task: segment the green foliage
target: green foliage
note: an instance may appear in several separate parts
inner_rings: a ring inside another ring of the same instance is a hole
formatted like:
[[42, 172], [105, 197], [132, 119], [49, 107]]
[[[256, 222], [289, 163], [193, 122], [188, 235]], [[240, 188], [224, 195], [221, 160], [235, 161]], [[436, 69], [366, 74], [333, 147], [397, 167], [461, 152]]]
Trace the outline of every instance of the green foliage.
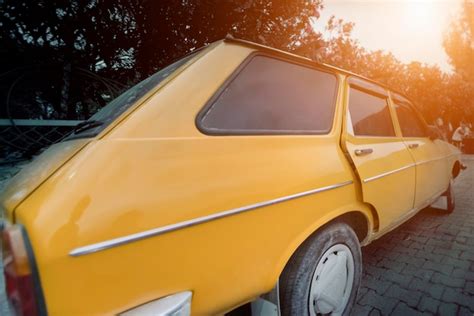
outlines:
[[404, 65], [390, 53], [382, 51], [371, 52], [362, 47], [352, 36], [354, 24], [332, 17], [326, 25], [326, 32], [331, 35], [326, 39], [312, 27], [318, 20], [323, 4], [323, 0], [284, 0], [276, 1], [254, 0], [174, 0], [170, 1], [128, 0], [107, 1], [103, 0], [3, 0], [0, 5], [0, 117], [31, 118], [56, 118], [85, 119], [103, 106], [126, 87], [146, 77], [192, 50], [222, 38], [227, 34], [298, 54], [343, 68], [384, 83], [410, 97], [431, 121], [440, 116], [456, 124], [462, 119], [473, 115], [474, 41], [474, 5], [465, 0], [462, 16], [452, 24], [444, 43], [456, 73], [444, 74], [439, 68], [415, 62]]
[[331, 37], [323, 44], [317, 56], [320, 61], [331, 64], [364, 76], [382, 83], [408, 96], [423, 113], [429, 122], [433, 122], [437, 117], [442, 117], [444, 121], [457, 125], [462, 121], [474, 121], [474, 70], [474, 58], [473, 54], [474, 40], [472, 36], [474, 24], [473, 4], [466, 1], [464, 7], [463, 18], [454, 22], [451, 30], [445, 41], [445, 48], [448, 44], [447, 52], [452, 51], [451, 60], [456, 72], [452, 74], [443, 73], [438, 67], [416, 62], [405, 64], [394, 57], [392, 53], [381, 51], [369, 51], [364, 48], [353, 38], [351, 32], [354, 24], [332, 17], [328, 23], [327, 30], [331, 30]]
[[[111, 95], [115, 95], [126, 86], [127, 80], [134, 78], [133, 67], [133, 52], [139, 41], [133, 12], [138, 1], [118, 0], [111, 5], [110, 1], [88, 0], [52, 0], [46, 1], [4, 0], [1, 5], [0, 24], [0, 44], [5, 50], [0, 51], [2, 73], [0, 82], [2, 109], [1, 116], [10, 114], [17, 118], [85, 118], [109, 101]], [[113, 78], [122, 78], [123, 84], [117, 83]]]
[[468, 0], [464, 0], [459, 18], [453, 20], [450, 28], [446, 34], [444, 41], [444, 48], [449, 57], [455, 72], [450, 81], [451, 82], [449, 94], [455, 101], [455, 112], [464, 114], [459, 120], [474, 121], [474, 3]]
[[317, 18], [322, 7], [321, 0], [285, 0], [275, 1], [253, 0], [240, 1], [228, 0], [189, 0], [157, 1], [135, 0], [51, 0], [47, 1], [5, 0], [0, 3], [0, 47], [5, 47], [0, 52], [1, 67], [0, 80], [0, 117], [31, 118], [74, 118], [85, 119], [119, 93], [124, 88], [149, 75], [192, 50], [222, 38], [227, 34], [289, 51], [295, 51], [307, 42], [318, 43], [318, 35], [309, 31], [311, 20]]
[[451, 63], [454, 67], [457, 73], [467, 80], [474, 81], [474, 6], [474, 2], [465, 0], [462, 5], [462, 11], [459, 17], [452, 22], [451, 27], [444, 39], [444, 45], [446, 52], [450, 58]]

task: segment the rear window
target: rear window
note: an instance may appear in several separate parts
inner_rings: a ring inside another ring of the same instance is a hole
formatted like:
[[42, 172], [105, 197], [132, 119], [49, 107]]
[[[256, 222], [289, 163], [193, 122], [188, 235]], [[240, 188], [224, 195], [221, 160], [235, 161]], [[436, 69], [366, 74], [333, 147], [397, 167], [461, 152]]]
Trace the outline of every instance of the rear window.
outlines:
[[64, 140], [75, 138], [94, 137], [107, 126], [138, 101], [147, 93], [160, 84], [166, 78], [180, 67], [199, 53], [198, 50], [189, 55], [182, 58], [174, 63], [169, 65], [156, 73], [127, 90], [109, 103], [104, 107], [88, 119], [87, 121], [96, 121], [101, 124], [93, 128], [88, 128], [80, 132], [76, 132], [72, 134]]
[[395, 134], [390, 112], [386, 98], [379, 97], [351, 87], [349, 98], [349, 108], [354, 134], [357, 136], [371, 136], [388, 137], [395, 136]]
[[214, 134], [320, 134], [328, 133], [331, 129], [334, 114], [337, 80], [335, 75], [317, 70], [309, 67], [269, 57], [257, 55], [252, 58], [227, 84], [205, 109], [198, 120], [198, 125], [205, 133]]

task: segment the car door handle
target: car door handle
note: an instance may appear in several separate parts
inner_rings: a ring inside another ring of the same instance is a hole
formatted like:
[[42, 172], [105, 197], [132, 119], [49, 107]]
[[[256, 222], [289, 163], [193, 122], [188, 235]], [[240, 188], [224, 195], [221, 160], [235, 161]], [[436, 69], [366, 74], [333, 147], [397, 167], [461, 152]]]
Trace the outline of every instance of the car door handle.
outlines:
[[411, 149], [414, 149], [419, 147], [419, 144], [415, 143], [412, 143], [407, 146]]
[[367, 149], [356, 149], [355, 151], [355, 155], [358, 156], [364, 156], [372, 153], [373, 151], [373, 149], [369, 148], [365, 148]]

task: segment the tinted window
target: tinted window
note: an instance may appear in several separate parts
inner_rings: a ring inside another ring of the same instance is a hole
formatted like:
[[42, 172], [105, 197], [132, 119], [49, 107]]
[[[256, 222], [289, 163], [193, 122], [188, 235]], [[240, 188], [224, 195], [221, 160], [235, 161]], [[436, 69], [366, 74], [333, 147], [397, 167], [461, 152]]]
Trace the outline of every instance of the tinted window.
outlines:
[[279, 133], [327, 133], [332, 125], [335, 103], [336, 79], [334, 75], [303, 66], [280, 60], [262, 56], [255, 56], [226, 87], [204, 114], [199, 125], [209, 133], [242, 133], [246, 134]]
[[354, 133], [355, 135], [364, 136], [395, 136], [395, 134], [391, 117], [386, 98], [382, 98], [364, 92], [354, 88], [350, 88], [349, 107]]
[[113, 100], [87, 120], [90, 121], [100, 121], [102, 124], [94, 128], [88, 129], [83, 132], [72, 134], [66, 140], [70, 138], [87, 137], [92, 137], [96, 135], [134, 104], [147, 93], [155, 87], [181, 66], [194, 57], [198, 52], [192, 54], [185, 57], [166, 67], [144, 80], [140, 82], [123, 93]]
[[409, 106], [399, 102], [395, 102], [395, 106], [401, 130], [404, 137], [427, 137], [425, 126], [417, 115]]

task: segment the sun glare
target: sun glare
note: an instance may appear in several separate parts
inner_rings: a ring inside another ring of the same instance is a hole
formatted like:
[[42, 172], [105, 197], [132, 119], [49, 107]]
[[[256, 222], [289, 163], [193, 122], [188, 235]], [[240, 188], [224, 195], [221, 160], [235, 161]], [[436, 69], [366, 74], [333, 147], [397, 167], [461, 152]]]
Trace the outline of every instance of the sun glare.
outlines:
[[451, 22], [460, 9], [460, 4], [465, 0], [325, 0], [325, 8], [321, 13], [322, 21], [326, 21], [333, 15], [346, 21], [355, 22], [352, 36], [359, 41], [362, 46], [369, 50], [382, 50], [392, 53], [404, 62], [418, 61], [440, 65], [446, 72], [451, 69], [447, 62], [447, 57], [442, 45], [443, 41], [443, 35]]
[[437, 29], [439, 25], [439, 13], [437, 9], [438, 7], [427, 1], [404, 1], [403, 6], [403, 15], [401, 18], [405, 27], [414, 31], [418, 31], [429, 32], [434, 30], [432, 29]]

